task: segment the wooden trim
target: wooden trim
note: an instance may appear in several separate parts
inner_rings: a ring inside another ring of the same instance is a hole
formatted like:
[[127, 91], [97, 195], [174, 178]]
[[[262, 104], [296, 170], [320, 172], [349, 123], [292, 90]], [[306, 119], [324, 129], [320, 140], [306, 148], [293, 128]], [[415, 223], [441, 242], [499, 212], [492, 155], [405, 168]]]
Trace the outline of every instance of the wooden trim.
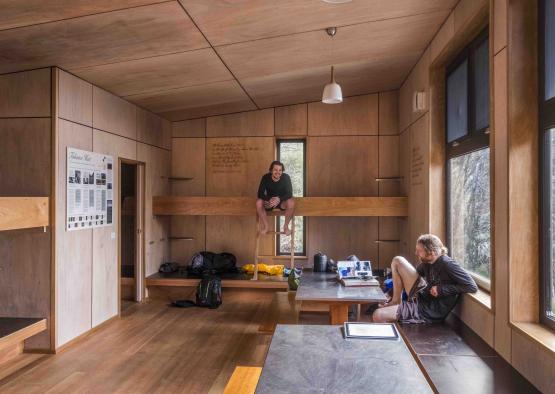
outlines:
[[49, 197], [0, 197], [0, 231], [41, 227], [45, 227], [49, 225]]
[[[254, 280], [224, 280], [222, 282], [222, 288], [233, 288], [256, 289], [288, 289], [288, 284], [286, 281]], [[155, 286], [168, 287], [196, 287], [200, 281], [200, 279], [160, 278], [147, 278], [146, 283], [147, 287]]]
[[0, 339], [0, 351], [11, 346], [13, 346], [23, 341], [28, 338], [33, 336], [47, 329], [47, 319], [43, 319], [39, 321], [21, 329], [1, 338]]
[[50, 220], [51, 252], [50, 300], [50, 351], [54, 352], [56, 347], [57, 339], [57, 324], [56, 309], [57, 305], [56, 280], [57, 257], [56, 248], [56, 207], [58, 170], [58, 126], [59, 104], [58, 106], [59, 90], [58, 86], [59, 80], [59, 69], [52, 66], [51, 73], [51, 102], [51, 163]]
[[58, 354], [63, 352], [67, 350], [71, 347], [79, 343], [84, 340], [89, 336], [99, 330], [106, 327], [107, 325], [119, 320], [120, 316], [116, 314], [112, 317], [96, 326], [89, 330], [83, 333], [62, 345], [62, 346], [56, 348], [53, 352], [54, 354]]
[[[408, 197], [301, 197], [294, 200], [296, 205], [295, 216], [408, 216]], [[252, 216], [256, 215], [255, 204], [256, 199], [248, 197], [192, 197], [170, 196], [155, 196], [153, 200], [153, 215], [205, 215]], [[270, 212], [269, 215], [280, 215], [284, 212]]]

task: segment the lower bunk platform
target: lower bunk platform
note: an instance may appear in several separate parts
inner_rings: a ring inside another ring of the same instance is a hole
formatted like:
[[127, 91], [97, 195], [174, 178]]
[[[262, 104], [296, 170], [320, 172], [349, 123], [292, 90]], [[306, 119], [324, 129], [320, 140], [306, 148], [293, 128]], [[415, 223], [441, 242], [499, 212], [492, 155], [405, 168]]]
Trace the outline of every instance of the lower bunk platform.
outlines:
[[[221, 277], [222, 288], [251, 289], [269, 289], [281, 291], [286, 291], [288, 288], [287, 278], [275, 276], [259, 275], [257, 280], [253, 280], [253, 275], [244, 273], [226, 273], [219, 275]], [[172, 273], [156, 273], [146, 278], [146, 287], [196, 287], [201, 280], [201, 276], [191, 275], [185, 271], [180, 271]]]

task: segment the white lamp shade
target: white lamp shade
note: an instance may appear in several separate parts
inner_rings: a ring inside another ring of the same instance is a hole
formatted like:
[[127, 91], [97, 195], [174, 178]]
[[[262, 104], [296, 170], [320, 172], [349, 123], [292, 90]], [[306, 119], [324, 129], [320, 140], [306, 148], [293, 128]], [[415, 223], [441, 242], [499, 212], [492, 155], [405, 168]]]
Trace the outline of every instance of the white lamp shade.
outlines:
[[340, 85], [334, 82], [329, 82], [324, 88], [322, 99], [322, 102], [326, 104], [337, 104], [343, 101], [342, 95], [342, 91]]

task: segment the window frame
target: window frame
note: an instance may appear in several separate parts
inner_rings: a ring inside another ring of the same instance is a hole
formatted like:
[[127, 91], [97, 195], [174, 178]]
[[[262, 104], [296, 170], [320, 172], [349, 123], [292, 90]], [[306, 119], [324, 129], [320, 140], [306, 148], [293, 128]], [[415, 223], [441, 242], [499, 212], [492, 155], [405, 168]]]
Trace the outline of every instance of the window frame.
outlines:
[[[445, 117], [444, 121], [445, 133], [445, 182], [446, 188], [445, 197], [446, 215], [445, 219], [446, 225], [446, 242], [450, 251], [452, 251], [451, 234], [451, 203], [450, 199], [451, 185], [450, 172], [451, 174], [451, 159], [484, 149], [489, 149], [490, 167], [490, 206], [492, 200], [491, 173], [492, 175], [491, 156], [490, 135], [491, 115], [487, 126], [480, 129], [476, 129], [476, 116], [475, 109], [473, 104], [475, 100], [474, 77], [475, 73], [474, 66], [474, 55], [478, 48], [487, 40], [489, 40], [489, 27], [486, 26], [476, 37], [472, 42], [463, 49], [445, 69], [445, 82], [449, 75], [461, 64], [468, 59], [467, 98], [467, 120], [468, 130], [467, 134], [453, 141], [448, 142], [448, 116], [447, 112], [448, 104], [448, 87], [446, 82], [444, 92], [445, 102]], [[487, 292], [491, 292], [491, 284], [492, 266], [490, 263], [490, 279], [484, 277], [469, 270], [465, 269], [473, 278], [479, 287]], [[490, 229], [490, 262], [493, 262], [492, 249], [492, 234]], [[488, 56], [488, 73], [491, 74], [491, 65], [489, 55]], [[493, 224], [492, 211], [490, 207], [490, 226]], [[491, 114], [491, 99], [489, 103], [490, 112]], [[491, 80], [488, 87], [489, 91], [491, 84]]]
[[[307, 141], [303, 138], [280, 138], [276, 140], [277, 161], [281, 161], [281, 156], [280, 145], [283, 143], [303, 143], [303, 198], [306, 194], [306, 189], [307, 181], [306, 177], [307, 161]], [[307, 224], [306, 217], [303, 217], [303, 250], [300, 252], [295, 252], [293, 256], [299, 256], [303, 257], [306, 256], [307, 250]], [[280, 248], [281, 244], [281, 234], [277, 233], [276, 236], [275, 252], [276, 256], [286, 256], [290, 255], [290, 252], [281, 252]], [[276, 216], [276, 232], [279, 232], [280, 216]]]
[[539, 2], [539, 11], [540, 19], [538, 25], [539, 34], [538, 69], [539, 118], [539, 134], [540, 158], [539, 162], [540, 180], [539, 202], [540, 206], [540, 235], [539, 239], [540, 245], [540, 314], [539, 318], [541, 323], [555, 331], [555, 320], [547, 316], [547, 308], [552, 302], [550, 298], [551, 274], [551, 256], [552, 252], [551, 239], [552, 230], [551, 225], [551, 165], [552, 153], [550, 139], [550, 130], [555, 130], [555, 96], [548, 100], [545, 99], [545, 29], [547, 21], [545, 0]]

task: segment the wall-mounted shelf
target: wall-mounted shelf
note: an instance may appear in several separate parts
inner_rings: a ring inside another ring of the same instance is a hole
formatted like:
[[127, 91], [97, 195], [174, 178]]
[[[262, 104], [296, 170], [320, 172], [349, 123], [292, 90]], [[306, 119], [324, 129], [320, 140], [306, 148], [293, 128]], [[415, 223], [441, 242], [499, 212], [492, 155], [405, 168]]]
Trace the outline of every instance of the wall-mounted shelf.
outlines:
[[[297, 197], [295, 201], [295, 215], [300, 216], [371, 217], [399, 217], [408, 216], [408, 197]], [[220, 215], [233, 216], [256, 216], [255, 199], [250, 197], [195, 197], [173, 196], [158, 196], [153, 198], [153, 214], [158, 215], [205, 215], [216, 216]], [[281, 215], [285, 213], [281, 212], [270, 212], [271, 215]]]
[[172, 182], [175, 181], [189, 181], [195, 179], [192, 177], [166, 177], [162, 176], [162, 178], [165, 178]]
[[41, 227], [45, 227], [49, 225], [49, 197], [0, 197], [0, 231], [21, 229]]
[[176, 237], [172, 236], [168, 238], [171, 241], [192, 241], [196, 238], [190, 237]]
[[375, 178], [375, 181], [379, 182], [386, 181], [400, 181], [404, 179], [403, 177], [378, 177], [380, 178]]
[[378, 243], [395, 243], [400, 242], [400, 240], [392, 239], [390, 240], [376, 240], [373, 242]]

